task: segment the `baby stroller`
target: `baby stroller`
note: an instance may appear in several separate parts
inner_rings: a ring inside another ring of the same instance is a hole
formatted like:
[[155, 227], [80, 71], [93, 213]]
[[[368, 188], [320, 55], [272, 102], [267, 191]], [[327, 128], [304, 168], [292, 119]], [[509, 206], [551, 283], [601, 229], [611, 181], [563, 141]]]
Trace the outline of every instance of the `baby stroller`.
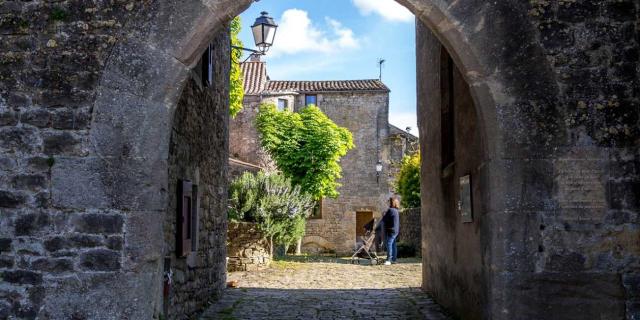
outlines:
[[362, 242], [356, 249], [351, 258], [351, 264], [360, 264], [360, 259], [367, 259], [373, 265], [380, 264], [382, 261], [382, 259], [378, 257], [375, 250], [376, 244], [376, 232], [374, 228], [375, 220], [372, 220], [364, 226], [365, 231], [365, 235], [361, 236]]

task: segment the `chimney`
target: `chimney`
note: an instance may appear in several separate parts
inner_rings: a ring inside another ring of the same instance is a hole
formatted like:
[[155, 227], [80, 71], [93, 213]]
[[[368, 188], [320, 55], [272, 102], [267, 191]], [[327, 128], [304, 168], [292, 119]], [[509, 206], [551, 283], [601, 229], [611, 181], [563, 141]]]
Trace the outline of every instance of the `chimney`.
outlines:
[[251, 54], [250, 57], [250, 62], [260, 62], [261, 60], [261, 55], [257, 54]]

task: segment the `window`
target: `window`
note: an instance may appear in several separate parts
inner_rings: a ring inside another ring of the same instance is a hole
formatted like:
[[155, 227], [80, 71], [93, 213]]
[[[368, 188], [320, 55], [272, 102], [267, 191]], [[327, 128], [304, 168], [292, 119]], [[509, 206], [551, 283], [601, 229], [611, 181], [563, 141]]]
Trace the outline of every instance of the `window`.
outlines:
[[454, 108], [455, 104], [454, 97], [454, 64], [448, 52], [443, 48], [441, 55], [441, 95], [442, 99], [441, 104], [441, 151], [442, 169], [446, 169], [450, 165], [455, 162], [455, 127]]
[[321, 219], [322, 217], [322, 200], [318, 200], [315, 205], [309, 218], [310, 219]]
[[176, 253], [177, 257], [185, 257], [191, 252], [197, 250], [198, 228], [198, 187], [188, 180], [180, 180], [178, 183], [178, 202], [177, 209], [176, 240]]
[[288, 109], [288, 100], [284, 99], [278, 99], [278, 110], [283, 111]]
[[201, 77], [203, 87], [212, 87], [214, 82], [213, 75], [214, 77], [213, 62], [213, 49], [214, 49], [212, 44], [210, 44], [202, 55], [200, 64], [201, 66], [201, 71], [200, 75]]
[[317, 106], [317, 95], [305, 95], [305, 106], [312, 104]]

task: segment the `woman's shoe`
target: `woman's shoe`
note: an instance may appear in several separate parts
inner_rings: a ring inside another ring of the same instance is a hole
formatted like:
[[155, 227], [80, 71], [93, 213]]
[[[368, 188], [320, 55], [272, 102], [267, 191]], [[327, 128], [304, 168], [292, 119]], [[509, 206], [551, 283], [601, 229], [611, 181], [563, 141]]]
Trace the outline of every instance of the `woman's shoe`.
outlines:
[[391, 261], [386, 261], [385, 260], [384, 265], [391, 265]]

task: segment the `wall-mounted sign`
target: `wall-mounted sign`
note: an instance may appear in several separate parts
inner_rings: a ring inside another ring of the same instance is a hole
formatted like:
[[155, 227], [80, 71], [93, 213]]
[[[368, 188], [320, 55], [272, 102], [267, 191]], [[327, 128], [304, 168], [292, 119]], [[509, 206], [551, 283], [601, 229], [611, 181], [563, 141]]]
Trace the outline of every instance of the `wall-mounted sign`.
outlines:
[[464, 223], [469, 223], [473, 222], [472, 198], [471, 187], [471, 175], [467, 175], [459, 178], [459, 188], [458, 211], [461, 217], [461, 221]]

